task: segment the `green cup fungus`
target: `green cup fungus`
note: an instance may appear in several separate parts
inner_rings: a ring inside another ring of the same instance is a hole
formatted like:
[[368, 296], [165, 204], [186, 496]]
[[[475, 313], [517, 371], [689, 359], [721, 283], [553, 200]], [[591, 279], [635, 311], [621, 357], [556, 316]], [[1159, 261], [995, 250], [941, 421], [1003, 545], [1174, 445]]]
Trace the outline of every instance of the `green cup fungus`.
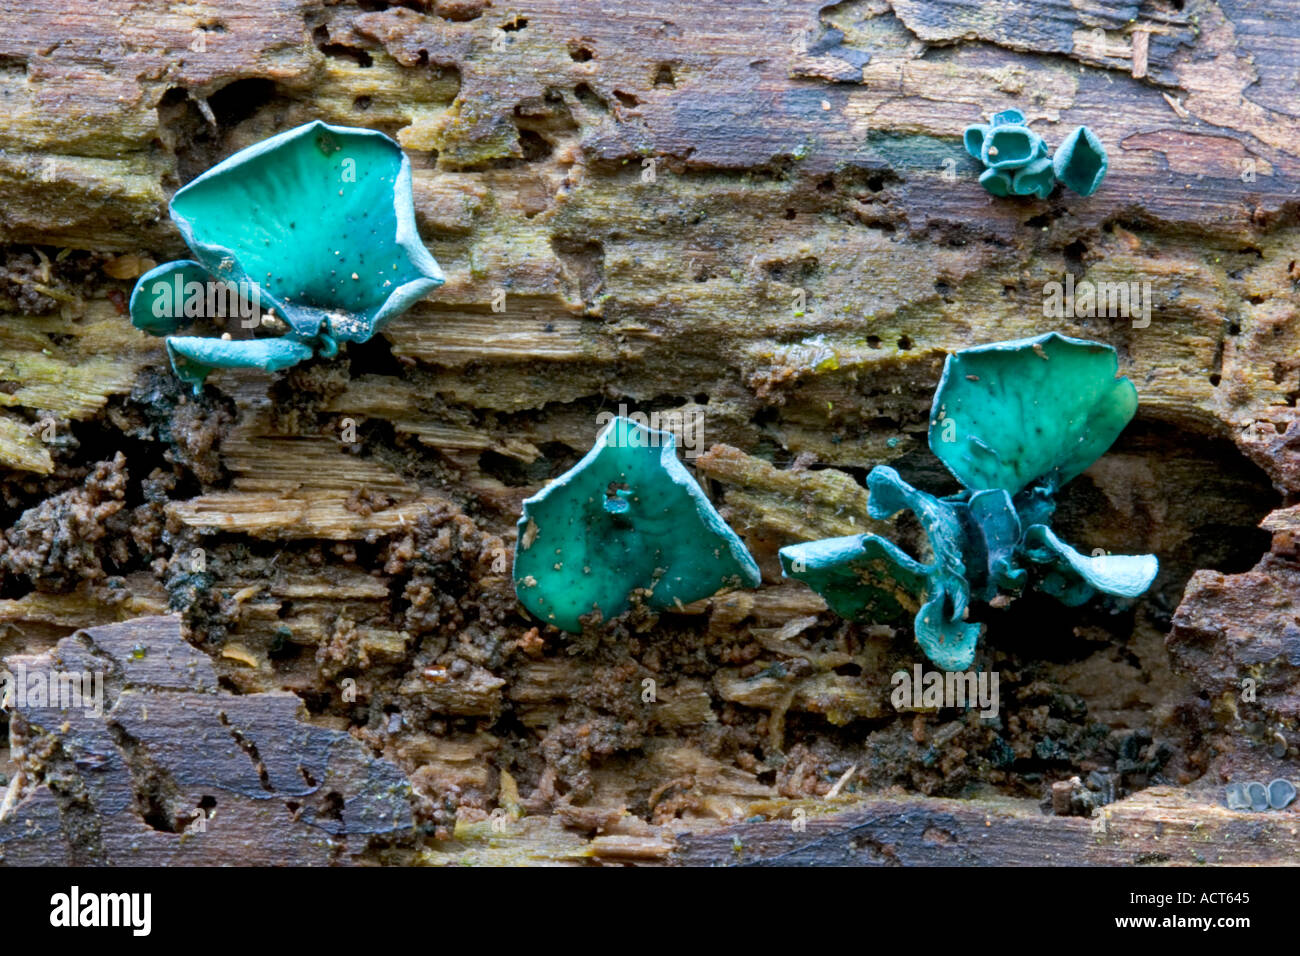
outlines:
[[754, 587], [760, 583], [760, 570], [735, 532], [726, 524], [676, 456], [674, 436], [616, 416], [600, 434], [587, 456], [524, 503], [519, 521], [513, 573], [518, 600], [538, 619], [575, 634], [582, 631], [582, 617], [597, 610], [606, 621], [628, 610], [637, 591], [650, 608], [667, 609], [707, 597], [725, 588]]
[[[415, 221], [409, 161], [395, 141], [375, 130], [331, 126], [318, 120], [277, 135], [234, 154], [181, 188], [170, 201], [170, 214], [196, 259], [163, 264], [138, 279], [129, 304], [133, 324], [151, 334], [165, 336], [174, 370], [198, 392], [212, 368], [249, 367], [270, 371], [285, 368], [314, 355], [334, 356], [340, 342], [362, 342], [444, 281], [440, 268], [419, 239]], [[271, 324], [282, 333], [270, 338], [210, 339], [174, 334], [200, 318], [241, 316], [244, 328], [256, 327], [258, 310], [275, 313]]]
[[1245, 783], [1229, 783], [1225, 789], [1227, 810], [1245, 810], [1258, 812], [1268, 810], [1283, 810], [1293, 802], [1297, 794], [1296, 788], [1288, 779], [1276, 778], [1267, 785], [1257, 781]]
[[966, 127], [963, 133], [963, 142], [967, 152], [985, 167], [978, 181], [990, 194], [1000, 197], [1012, 195], [1048, 198], [1058, 181], [1083, 196], [1089, 196], [1099, 187], [1108, 169], [1108, 162], [1105, 150], [1095, 133], [1083, 125], [1072, 132], [1050, 158], [1044, 140], [1026, 126], [1022, 112], [1012, 109], [996, 114], [989, 125], [977, 124]]
[[[982, 627], [966, 621], [969, 604], [1033, 584], [1073, 606], [1099, 593], [1134, 598], [1149, 586], [1158, 568], [1154, 556], [1088, 557], [1061, 541], [1048, 527], [1057, 490], [1104, 453], [1133, 415], [1138, 400], [1131, 382], [1118, 376], [1113, 348], [1053, 334], [970, 349], [949, 356], [933, 403], [930, 446], [967, 490], [941, 499], [914, 488], [886, 465], [868, 475], [870, 514], [883, 520], [906, 508], [917, 516], [930, 544], [930, 563], [920, 562], [872, 533], [811, 542], [781, 549], [782, 571], [811, 585], [842, 618], [888, 622], [911, 614], [918, 642], [931, 660], [948, 670], [969, 668]], [[416, 231], [409, 162], [396, 143], [377, 131], [332, 126], [318, 121], [288, 131], [234, 154], [175, 193], [169, 211], [196, 259], [165, 263], [138, 279], [129, 310], [136, 327], [165, 338], [173, 369], [198, 392], [213, 368], [283, 369], [316, 355], [333, 357], [341, 342], [362, 342], [444, 280]], [[608, 620], [630, 609], [635, 594], [651, 609], [678, 607], [728, 588], [757, 586], [762, 578], [752, 557], [675, 455], [673, 436], [620, 417], [612, 421], [580, 463], [523, 504], [514, 564], [515, 593], [536, 618], [575, 634], [593, 611]], [[980, 181], [992, 195], [1048, 195], [1058, 179], [1085, 196], [1095, 191], [1106, 171], [1106, 153], [1092, 131], [1080, 127], [1049, 160], [1046, 145], [1014, 109], [964, 131], [965, 148], [987, 166]], [[228, 308], [218, 315], [272, 313], [278, 334], [238, 339], [175, 334], [212, 313], [213, 289]]]
[[1089, 196], [1099, 187], [1108, 169], [1108, 160], [1106, 152], [1098, 137], [1086, 125], [1075, 129], [1058, 148], [1053, 157], [1053, 166], [1055, 177], [1071, 189], [1083, 196]]
[[966, 621], [970, 600], [988, 601], [1031, 584], [1073, 607], [1100, 593], [1123, 599], [1138, 597], [1150, 586], [1159, 568], [1155, 556], [1084, 555], [1059, 539], [1049, 527], [1056, 493], [1107, 450], [1137, 410], [1137, 391], [1127, 378], [1119, 377], [1116, 353], [1110, 346], [1053, 334], [977, 347], [949, 355], [932, 405], [929, 446], [966, 490], [942, 499], [910, 486], [891, 466], [877, 466], [867, 477], [870, 516], [884, 520], [905, 509], [916, 514], [933, 554], [929, 563], [921, 563], [874, 533], [783, 547], [779, 553], [784, 575], [807, 582], [843, 618], [865, 622], [891, 622], [913, 614], [916, 639], [929, 659], [944, 670], [965, 670], [972, 665], [981, 626]]

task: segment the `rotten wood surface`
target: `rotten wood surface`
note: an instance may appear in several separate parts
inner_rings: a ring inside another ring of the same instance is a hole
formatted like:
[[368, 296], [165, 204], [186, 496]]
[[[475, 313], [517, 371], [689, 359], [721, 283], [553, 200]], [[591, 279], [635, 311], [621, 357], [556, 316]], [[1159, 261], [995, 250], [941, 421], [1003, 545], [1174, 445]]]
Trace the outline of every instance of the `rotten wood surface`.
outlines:
[[1292, 813], [1242, 814], [1176, 788], [1154, 787], [1107, 809], [1102, 820], [1050, 816], [1032, 801], [923, 799], [914, 797], [864, 801], [850, 810], [820, 818], [808, 816], [797, 829], [788, 821], [742, 824], [720, 832], [686, 836], [676, 849], [674, 861], [687, 865], [822, 866], [946, 866], [1297, 865], [1296, 815]]
[[[124, 688], [118, 702], [202, 694], [184, 715], [213, 735], [212, 708], [252, 699], [278, 735], [344, 734], [410, 783], [411, 835], [358, 850], [364, 860], [782, 862], [1119, 862], [1282, 861], [1295, 851], [1282, 814], [1243, 817], [1215, 808], [1222, 783], [1247, 775], [1300, 776], [1294, 503], [1300, 494], [1299, 127], [1293, 109], [1300, 20], [1287, 0], [963, 3], [950, 0], [609, 4], [552, 0], [325, 4], [303, 0], [65, 4], [0, 0], [0, 460], [4, 468], [0, 657], [34, 659], [173, 610], [222, 689]], [[1065, 495], [1060, 520], [1081, 547], [1158, 553], [1164, 569], [1153, 593], [1128, 615], [1027, 606], [989, 617], [984, 664], [1004, 673], [1004, 716], [993, 726], [953, 713], [897, 713], [889, 702], [889, 674], [918, 658], [909, 633], [841, 627], [810, 592], [780, 581], [773, 553], [787, 542], [874, 529], [916, 542], [867, 518], [862, 473], [886, 461], [926, 484], [946, 480], [924, 446], [930, 397], [947, 351], [1053, 329], [1114, 344], [1141, 394], [1142, 412], [1119, 444]], [[388, 131], [411, 156], [419, 230], [449, 279], [366, 348], [275, 377], [219, 372], [200, 402], [174, 387], [159, 343], [133, 330], [122, 312], [135, 275], [185, 251], [165, 212], [168, 195], [214, 162], [266, 136], [314, 118]], [[519, 504], [589, 447], [599, 411], [619, 406], [703, 413], [705, 453], [691, 463], [764, 566], [765, 586], [571, 642], [516, 613], [507, 567]], [[959, 139], [963, 126], [1013, 106], [1052, 144], [1085, 123], [1108, 145], [1111, 172], [1097, 195], [1005, 202], [985, 195]], [[79, 827], [76, 761], [63, 792], [40, 781], [43, 756], [25, 742], [10, 758], [11, 789], [54, 834], [44, 860], [116, 861], [136, 839], [150, 859], [182, 859], [179, 836], [109, 812], [97, 844]], [[217, 860], [236, 831], [311, 860], [351, 858], [274, 800], [233, 787], [228, 821], [201, 836]], [[1045, 317], [1043, 286], [1065, 278], [1151, 283], [1151, 324], [1120, 317]], [[1118, 786], [1117, 835], [1098, 840], [1085, 820], [1040, 816], [1037, 802], [1052, 782], [1097, 772]], [[820, 805], [851, 766], [859, 769], [835, 800], [869, 801], [793, 832], [782, 814]], [[6, 860], [42, 860], [11, 818]], [[119, 805], [143, 792], [117, 769], [105, 789]], [[248, 772], [234, 756], [206, 785]]]
[[[315, 865], [350, 862], [378, 834], [406, 836], [412, 827], [408, 780], [396, 766], [370, 756], [362, 744], [343, 731], [314, 727], [299, 719], [303, 701], [288, 692], [236, 695], [220, 690], [211, 660], [183, 640], [178, 616], [146, 618], [79, 631], [44, 655], [15, 655], [4, 660], [11, 684], [10, 736], [17, 770], [0, 808], [0, 862], [11, 865]], [[82, 676], [82, 694], [54, 697], [51, 675]]]

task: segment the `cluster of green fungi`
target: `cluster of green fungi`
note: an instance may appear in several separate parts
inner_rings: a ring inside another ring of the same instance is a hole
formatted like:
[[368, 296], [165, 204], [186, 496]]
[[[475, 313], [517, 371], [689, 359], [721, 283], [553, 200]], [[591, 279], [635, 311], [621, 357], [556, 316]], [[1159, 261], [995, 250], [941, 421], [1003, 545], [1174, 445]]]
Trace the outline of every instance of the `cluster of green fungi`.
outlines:
[[1225, 789], [1227, 810], [1246, 810], [1258, 812], [1269, 810], [1283, 810], [1293, 802], [1297, 794], [1296, 788], [1290, 781], [1283, 778], [1277, 778], [1266, 785], [1258, 781], [1228, 784]]
[[991, 601], [1001, 592], [1020, 592], [1028, 582], [1072, 607], [1100, 593], [1134, 599], [1150, 586], [1159, 568], [1155, 556], [1084, 555], [1059, 539], [1049, 526], [1058, 490], [1103, 455], [1135, 413], [1139, 401], [1131, 380], [1117, 376], [1117, 356], [1110, 346], [1053, 334], [972, 348], [949, 355], [933, 403], [928, 437], [931, 449], [966, 490], [941, 499], [908, 485], [890, 466], [878, 466], [867, 476], [868, 510], [872, 518], [885, 519], [906, 508], [916, 515], [928, 541], [931, 561], [921, 563], [881, 536], [865, 534], [789, 546], [779, 551], [784, 574], [808, 582], [842, 618], [885, 623], [913, 613], [915, 638], [931, 661], [949, 671], [971, 667], [981, 627], [966, 620], [971, 600]]
[[[421, 242], [416, 228], [409, 161], [396, 142], [378, 131], [333, 126], [317, 121], [289, 130], [236, 153], [177, 191], [169, 205], [170, 215], [196, 259], [168, 262], [139, 277], [128, 306], [134, 326], [163, 337], [175, 372], [198, 393], [211, 369], [245, 367], [275, 372], [317, 355], [333, 358], [341, 342], [361, 342], [444, 281], [439, 266]], [[175, 334], [201, 318], [212, 317], [214, 300], [224, 318], [240, 315], [248, 335], [212, 337]]]
[[966, 150], [986, 167], [978, 182], [991, 194], [998, 197], [1034, 195], [1041, 199], [1047, 199], [1058, 181], [1083, 196], [1090, 196], [1100, 185], [1108, 169], [1107, 155], [1098, 137], [1086, 126], [1077, 127], [1049, 158], [1046, 142], [1028, 127], [1021, 111], [1012, 109], [995, 114], [988, 125], [976, 124], [965, 128], [963, 137]]
[[[968, 349], [949, 356], [933, 402], [930, 447], [967, 490], [941, 499], [910, 486], [891, 466], [877, 466], [867, 477], [870, 516], [883, 520], [906, 508], [915, 513], [929, 542], [930, 562], [919, 561], [875, 533], [833, 538], [784, 547], [779, 555], [784, 575], [808, 583], [841, 618], [885, 624], [912, 615], [916, 639], [929, 659], [945, 670], [966, 670], [973, 662], [981, 625], [966, 620], [972, 599], [987, 601], [1032, 584], [1073, 607], [1100, 593], [1133, 599], [1150, 587], [1158, 568], [1155, 556], [1084, 555], [1059, 539], [1049, 527], [1057, 491], [1104, 453], [1135, 414], [1137, 393], [1129, 379], [1118, 377], [1116, 353], [1109, 346], [1053, 334]], [[724, 588], [759, 584], [758, 566], [675, 456], [672, 436], [617, 417], [601, 434], [589, 455], [525, 503], [518, 527], [514, 574], [518, 598], [536, 618], [570, 632], [581, 632], [583, 616], [597, 612], [606, 620], [627, 610], [637, 593], [649, 607], [666, 609], [711, 595]]]
[[[952, 671], [970, 667], [982, 627], [967, 620], [970, 603], [1034, 585], [1073, 606], [1099, 593], [1130, 599], [1147, 590], [1158, 569], [1154, 556], [1085, 556], [1060, 540], [1049, 527], [1056, 492], [1104, 452], [1134, 415], [1137, 391], [1118, 371], [1113, 348], [1053, 334], [968, 349], [949, 356], [933, 405], [930, 447], [967, 490], [941, 499], [910, 486], [892, 467], [878, 466], [868, 476], [870, 515], [883, 520], [906, 508], [916, 513], [929, 544], [930, 560], [923, 563], [874, 533], [815, 541], [780, 549], [782, 572], [811, 586], [839, 616], [858, 622], [892, 622], [911, 614], [918, 643], [933, 663]], [[139, 278], [129, 303], [133, 325], [165, 339], [174, 371], [198, 393], [213, 368], [284, 369], [313, 356], [333, 357], [342, 342], [361, 342], [444, 281], [416, 229], [409, 162], [397, 144], [380, 132], [311, 122], [240, 151], [177, 191], [169, 211], [195, 258], [163, 264]], [[639, 602], [655, 610], [672, 609], [731, 588], [759, 586], [759, 566], [675, 455], [675, 437], [618, 416], [602, 431], [591, 451], [573, 468], [523, 503], [513, 568], [520, 603], [541, 621], [577, 634], [590, 614], [609, 621]], [[1075, 131], [1048, 161], [1044, 144], [1014, 109], [966, 130], [966, 147], [990, 167], [981, 181], [990, 192], [1048, 195], [1057, 178], [1085, 196], [1095, 190], [1106, 170], [1105, 150], [1086, 127]], [[236, 296], [246, 335], [210, 337], [177, 333], [211, 315], [212, 290]]]

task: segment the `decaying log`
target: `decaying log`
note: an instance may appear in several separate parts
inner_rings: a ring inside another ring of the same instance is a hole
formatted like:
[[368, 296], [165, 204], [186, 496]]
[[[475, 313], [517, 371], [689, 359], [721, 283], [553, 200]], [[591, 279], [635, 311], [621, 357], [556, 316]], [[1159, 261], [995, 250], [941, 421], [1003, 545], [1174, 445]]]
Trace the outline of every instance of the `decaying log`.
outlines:
[[[180, 618], [169, 615], [86, 629], [60, 641], [50, 653], [6, 658], [14, 696], [10, 723], [17, 771], [6, 792], [0, 817], [0, 859], [9, 864], [126, 865], [222, 864], [303, 865], [346, 862], [367, 848], [373, 836], [407, 835], [412, 824], [408, 782], [397, 766], [373, 757], [348, 733], [300, 721], [301, 699], [287, 692], [234, 695], [219, 689], [211, 660], [182, 640]], [[92, 676], [81, 696], [55, 699], [34, 692], [51, 674]]]
[[903, 798], [864, 801], [844, 813], [818, 818], [809, 814], [798, 828], [790, 821], [744, 824], [722, 832], [691, 835], [678, 844], [675, 860], [692, 866], [716, 864], [858, 866], [918, 865], [945, 866], [1178, 865], [1294, 865], [1297, 847], [1292, 816], [1235, 813], [1174, 788], [1154, 787], [1111, 807], [1097, 820], [1045, 816], [1036, 804], [993, 797], [976, 801]]
[[[203, 4], [0, 2], [0, 656], [11, 662], [87, 661], [113, 675], [106, 719], [15, 711], [0, 848], [6, 862], [249, 861], [247, 843], [283, 862], [737, 863], [742, 862], [1277, 862], [1294, 853], [1294, 812], [1245, 815], [1220, 807], [1224, 782], [1299, 774], [1296, 502], [1300, 489], [1300, 129], [1293, 107], [1300, 25], [1286, 0], [958, 2], [954, 0], [661, 2], [212, 0]], [[886, 462], [931, 491], [955, 490], [925, 444], [930, 398], [947, 352], [1051, 329], [1111, 343], [1142, 397], [1141, 413], [1112, 450], [1064, 493], [1057, 522], [1080, 548], [1159, 554], [1163, 572], [1149, 595], [1128, 610], [1066, 609], [1031, 597], [989, 612], [980, 665], [1002, 674], [1000, 716], [894, 708], [889, 676], [920, 659], [909, 631], [843, 625], [812, 592], [780, 579], [774, 551], [791, 541], [874, 530], [917, 548], [916, 527], [867, 517], [864, 472]], [[314, 118], [387, 131], [411, 157], [419, 230], [449, 280], [367, 345], [272, 376], [220, 371], [197, 400], [175, 383], [158, 342], [131, 328], [124, 307], [136, 275], [186, 251], [165, 213], [169, 194], [215, 162], [266, 136]], [[689, 463], [762, 564], [765, 585], [654, 617], [641, 609], [574, 639], [524, 618], [513, 600], [509, 562], [520, 504], [589, 448], [598, 414], [619, 408], [702, 414], [705, 440]], [[1110, 176], [1090, 199], [992, 200], [961, 145], [962, 127], [1014, 106], [1054, 145], [1082, 123], [1109, 148]], [[1044, 286], [1065, 278], [1149, 284], [1150, 315], [1044, 315]], [[1113, 797], [1107, 831], [1039, 810], [1053, 783], [1092, 778]], [[176, 830], [206, 796], [218, 801], [203, 834]], [[385, 824], [355, 827], [351, 806], [369, 806]]]

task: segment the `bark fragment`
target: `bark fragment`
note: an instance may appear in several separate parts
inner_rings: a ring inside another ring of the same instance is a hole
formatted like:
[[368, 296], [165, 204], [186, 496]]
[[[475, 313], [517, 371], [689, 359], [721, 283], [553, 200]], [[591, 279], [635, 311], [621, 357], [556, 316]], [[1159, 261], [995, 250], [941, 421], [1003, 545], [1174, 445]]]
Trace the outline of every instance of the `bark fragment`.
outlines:
[[0, 859], [9, 864], [64, 863], [110, 865], [260, 864], [265, 865], [347, 863], [368, 847], [371, 838], [408, 840], [412, 829], [408, 780], [393, 764], [373, 757], [348, 733], [314, 726], [301, 720], [302, 703], [295, 695], [275, 692], [236, 696], [220, 689], [210, 660], [183, 640], [178, 616], [140, 619], [78, 631], [44, 655], [7, 658], [5, 664], [14, 675], [25, 673], [29, 684], [51, 673], [94, 673], [103, 681], [102, 714], [76, 700], [24, 702], [18, 695], [10, 717], [18, 772], [9, 785], [0, 815]]

